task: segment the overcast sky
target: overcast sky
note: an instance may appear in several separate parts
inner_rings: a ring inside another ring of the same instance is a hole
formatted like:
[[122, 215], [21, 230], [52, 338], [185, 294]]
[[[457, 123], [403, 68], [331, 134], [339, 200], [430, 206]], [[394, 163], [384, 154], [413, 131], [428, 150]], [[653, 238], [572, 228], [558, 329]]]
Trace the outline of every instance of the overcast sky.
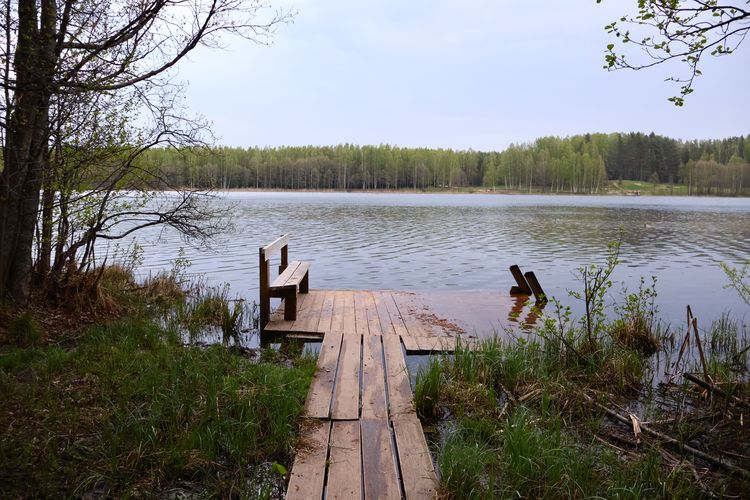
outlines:
[[566, 136], [585, 132], [648, 131], [678, 138], [717, 138], [750, 134], [750, 40], [729, 58], [707, 60], [695, 91], [681, 109], [667, 101], [679, 88], [663, 79], [684, 69], [676, 65], [637, 72], [604, 70], [604, 48], [611, 40], [602, 27], [635, 8], [636, 0], [609, 0], [597, 5], [595, 0], [529, 2], [518, 0], [415, 0], [360, 1], [354, 0], [286, 0], [272, 4], [299, 10], [292, 24], [280, 26], [270, 47], [227, 38], [225, 51], [200, 50], [180, 66], [178, 78], [187, 82], [188, 109], [211, 120], [220, 145], [241, 146], [328, 145], [343, 143], [436, 147], [499, 151], [511, 143], [528, 142], [545, 135]]

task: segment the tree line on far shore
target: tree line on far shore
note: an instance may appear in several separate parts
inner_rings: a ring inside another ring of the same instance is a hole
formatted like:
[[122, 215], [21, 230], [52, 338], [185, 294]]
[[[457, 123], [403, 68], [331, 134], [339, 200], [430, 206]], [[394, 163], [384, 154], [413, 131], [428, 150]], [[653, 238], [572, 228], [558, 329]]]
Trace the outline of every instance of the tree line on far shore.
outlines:
[[750, 135], [716, 140], [681, 141], [651, 133], [597, 133], [565, 137], [545, 137], [528, 144], [513, 144], [502, 151], [488, 151], [417, 148], [405, 148], [391, 145], [363, 146], [354, 145], [248, 148], [217, 147], [209, 150], [189, 149], [153, 149], [144, 154], [142, 160], [160, 171], [162, 180], [166, 185], [195, 188], [218, 188], [374, 190], [411, 189], [417, 190], [480, 187], [520, 191], [538, 191], [558, 193], [600, 193], [607, 187], [608, 181], [627, 180], [684, 185], [688, 194], [742, 195], [750, 193]]

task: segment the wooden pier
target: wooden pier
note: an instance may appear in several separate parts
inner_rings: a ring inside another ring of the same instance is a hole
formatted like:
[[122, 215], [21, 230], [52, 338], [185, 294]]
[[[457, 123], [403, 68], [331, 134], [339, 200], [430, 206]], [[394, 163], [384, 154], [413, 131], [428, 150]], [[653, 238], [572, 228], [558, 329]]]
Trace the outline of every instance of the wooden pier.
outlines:
[[[296, 454], [287, 491], [287, 499], [427, 499], [437, 497], [438, 479], [423, 431], [415, 410], [405, 353], [452, 352], [458, 344], [471, 345], [482, 335], [501, 334], [509, 326], [534, 324], [538, 308], [526, 306], [532, 291], [542, 308], [546, 298], [533, 273], [523, 274], [518, 266], [510, 268], [517, 283], [509, 295], [498, 291], [416, 293], [395, 291], [309, 290], [309, 262], [288, 261], [289, 239], [285, 234], [259, 250], [261, 338], [280, 337], [322, 341], [316, 369], [307, 397], [302, 440]], [[277, 252], [280, 256], [279, 275], [272, 282], [270, 260]], [[283, 299], [280, 306], [271, 314], [270, 301], [273, 297]]]
[[453, 350], [459, 337], [465, 344], [476, 340], [466, 325], [447, 319], [448, 306], [472, 316], [472, 310], [492, 311], [493, 316], [506, 323], [516, 317], [514, 309], [521, 311], [525, 302], [499, 293], [442, 293], [430, 295], [391, 291], [312, 290], [298, 296], [296, 320], [284, 320], [283, 302], [273, 315], [263, 331], [306, 339], [320, 337], [322, 341], [317, 367], [306, 402], [306, 423], [302, 445], [296, 455], [287, 494], [287, 499], [381, 498], [432, 499], [436, 496], [437, 477], [422, 429], [413, 405], [413, 396], [406, 367], [405, 352], [421, 353]]

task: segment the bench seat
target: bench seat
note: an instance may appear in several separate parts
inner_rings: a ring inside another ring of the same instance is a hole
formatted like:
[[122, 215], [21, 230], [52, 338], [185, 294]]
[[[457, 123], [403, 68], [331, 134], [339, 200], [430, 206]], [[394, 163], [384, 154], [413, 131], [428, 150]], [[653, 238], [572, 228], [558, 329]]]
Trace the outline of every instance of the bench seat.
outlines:
[[309, 289], [309, 273], [310, 263], [302, 261], [292, 261], [286, 268], [269, 286], [269, 296], [285, 299], [284, 310], [284, 320], [296, 320], [297, 301], [296, 297], [297, 293], [307, 293]]

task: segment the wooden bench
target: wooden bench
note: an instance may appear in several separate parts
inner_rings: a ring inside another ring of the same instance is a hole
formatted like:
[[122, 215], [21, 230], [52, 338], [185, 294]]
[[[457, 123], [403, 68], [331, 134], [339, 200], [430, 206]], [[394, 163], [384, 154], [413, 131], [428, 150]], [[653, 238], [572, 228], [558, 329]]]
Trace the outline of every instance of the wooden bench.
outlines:
[[[309, 262], [296, 261], [288, 262], [288, 235], [283, 235], [271, 243], [259, 249], [260, 279], [260, 324], [262, 329], [270, 321], [270, 298], [274, 297], [284, 299], [284, 320], [295, 320], [297, 307], [297, 293], [307, 293], [309, 289]], [[281, 257], [279, 268], [279, 274], [271, 283], [270, 278], [269, 258], [280, 251]]]

